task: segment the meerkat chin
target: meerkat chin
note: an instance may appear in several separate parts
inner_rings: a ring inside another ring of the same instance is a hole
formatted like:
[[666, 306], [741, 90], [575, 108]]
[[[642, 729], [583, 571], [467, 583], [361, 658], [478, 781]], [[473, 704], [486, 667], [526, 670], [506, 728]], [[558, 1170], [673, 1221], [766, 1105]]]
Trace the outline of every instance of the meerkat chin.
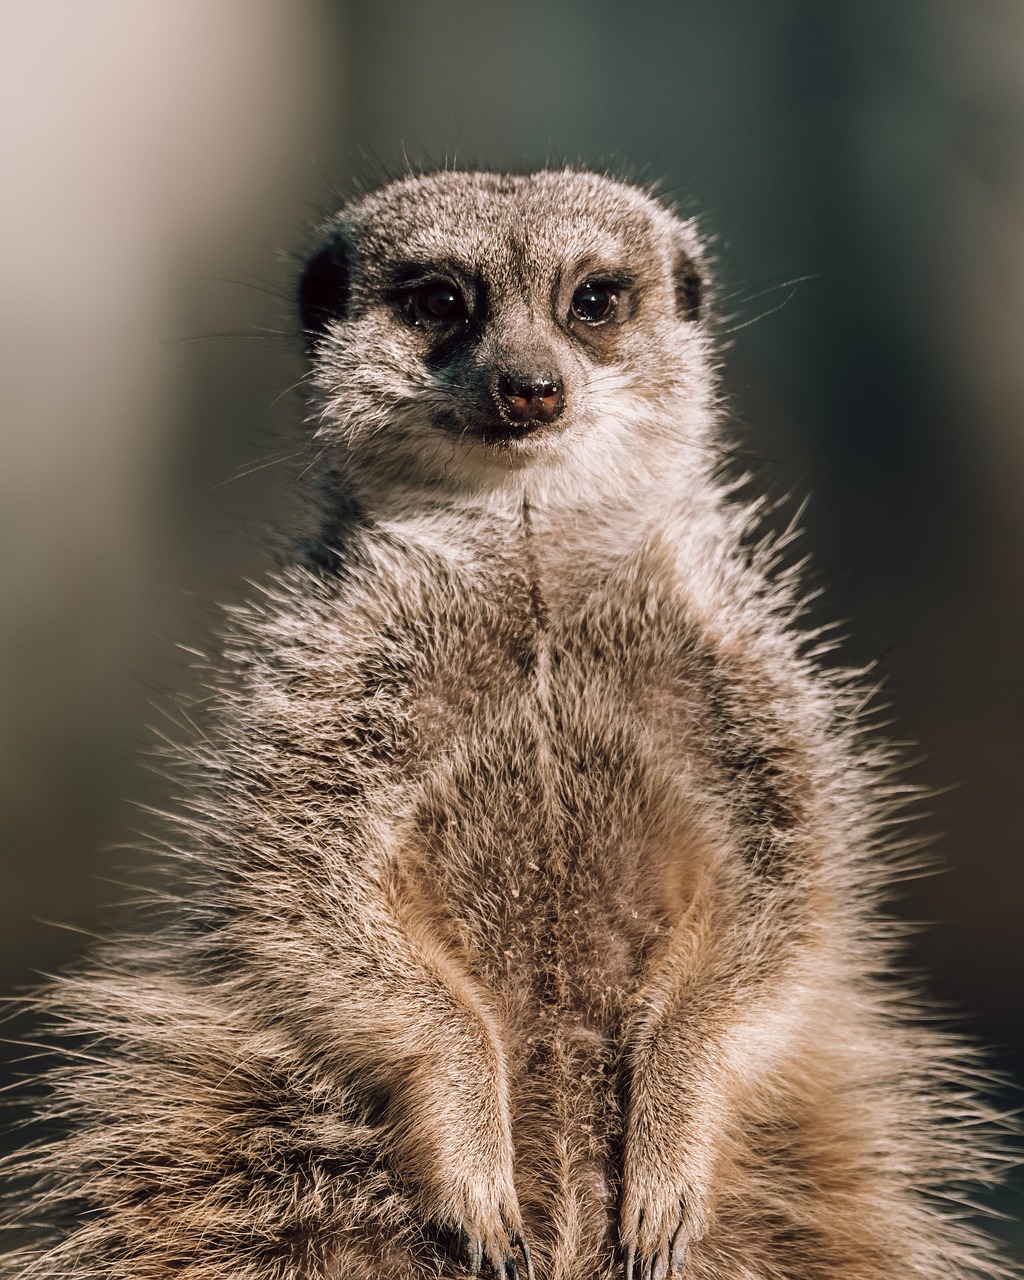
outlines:
[[424, 1280], [484, 1273], [507, 1280], [946, 1280], [1007, 1274], [954, 1195], [994, 1174], [993, 1122], [962, 1052], [920, 1020], [890, 976], [894, 935], [879, 906], [892, 866], [893, 757], [864, 725], [856, 680], [822, 666], [816, 640], [796, 629], [800, 588], [722, 473], [714, 333], [706, 255], [696, 228], [645, 191], [589, 172], [545, 171], [526, 176], [448, 172], [400, 180], [343, 208], [323, 229], [298, 286], [306, 353], [314, 526], [250, 605], [230, 610], [197, 737], [171, 751], [183, 799], [152, 852], [176, 877], [175, 892], [40, 996], [40, 1006], [70, 1041], [40, 1109], [53, 1135], [15, 1162], [14, 1220], [26, 1236], [2, 1264], [9, 1280]]

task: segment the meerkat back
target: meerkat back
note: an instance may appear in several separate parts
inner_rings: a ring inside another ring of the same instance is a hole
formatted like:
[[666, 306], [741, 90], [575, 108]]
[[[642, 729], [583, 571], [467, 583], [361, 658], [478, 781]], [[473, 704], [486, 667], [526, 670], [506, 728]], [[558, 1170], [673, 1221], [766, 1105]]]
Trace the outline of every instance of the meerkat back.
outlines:
[[893, 1280], [1006, 1275], [955, 1197], [995, 1173], [988, 1111], [970, 1088], [971, 1071], [886, 980], [894, 955], [878, 902], [892, 869], [890, 758], [860, 725], [855, 683], [826, 671], [796, 625], [798, 590], [721, 476], [714, 351], [701, 244], [694, 228], [641, 190], [585, 172], [445, 173], [401, 180], [344, 208], [324, 229], [298, 290], [308, 358], [313, 531], [248, 606], [230, 613], [201, 734], [175, 751], [181, 801], [154, 849], [182, 887], [39, 998], [68, 1043], [40, 1111], [58, 1133], [16, 1161], [13, 1221], [26, 1235], [4, 1263], [5, 1277], [129, 1280], [415, 1280], [483, 1274], [514, 1280]]

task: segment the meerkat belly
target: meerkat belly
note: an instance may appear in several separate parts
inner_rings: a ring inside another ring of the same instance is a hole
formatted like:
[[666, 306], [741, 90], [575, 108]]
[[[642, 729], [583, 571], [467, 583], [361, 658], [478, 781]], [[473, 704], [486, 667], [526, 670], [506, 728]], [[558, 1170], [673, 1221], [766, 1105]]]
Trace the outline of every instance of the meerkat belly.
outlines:
[[667, 934], [685, 891], [687, 852], [673, 843], [674, 796], [642, 725], [627, 707], [608, 707], [608, 689], [548, 688], [545, 699], [527, 684], [515, 689], [460, 734], [426, 780], [419, 820], [420, 873], [453, 952], [484, 990], [502, 1028], [510, 1066], [516, 1148], [530, 1167], [548, 1169], [537, 1185], [538, 1202], [581, 1190], [600, 1222], [616, 1198], [614, 1154], [621, 1140], [621, 1083], [618, 1079], [624, 1024], [649, 952]]
[[685, 895], [686, 852], [677, 847], [672, 825], [678, 799], [649, 743], [627, 717], [612, 713], [601, 723], [575, 723], [562, 711], [542, 715], [524, 699], [509, 699], [484, 722], [480, 718], [426, 775], [416, 822], [416, 868], [449, 937], [477, 978], [515, 1007], [550, 1007], [601, 1025], [627, 1001], [646, 952], [671, 925]]

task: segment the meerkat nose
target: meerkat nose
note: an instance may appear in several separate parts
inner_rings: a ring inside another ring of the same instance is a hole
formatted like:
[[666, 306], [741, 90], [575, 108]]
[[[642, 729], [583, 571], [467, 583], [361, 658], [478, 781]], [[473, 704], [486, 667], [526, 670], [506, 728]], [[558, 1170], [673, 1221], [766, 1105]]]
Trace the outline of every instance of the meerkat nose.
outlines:
[[560, 379], [547, 376], [529, 376], [503, 375], [498, 382], [499, 395], [506, 414], [511, 421], [518, 422], [534, 421], [549, 424], [560, 415], [564, 406], [563, 384]]

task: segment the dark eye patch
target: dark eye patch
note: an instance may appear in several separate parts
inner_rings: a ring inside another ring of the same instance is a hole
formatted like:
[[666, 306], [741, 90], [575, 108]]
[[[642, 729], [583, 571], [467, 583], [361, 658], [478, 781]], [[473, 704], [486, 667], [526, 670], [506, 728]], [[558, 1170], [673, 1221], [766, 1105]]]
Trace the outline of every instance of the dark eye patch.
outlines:
[[443, 262], [411, 262], [397, 265], [383, 287], [383, 295], [405, 322], [416, 327], [464, 326], [479, 309], [480, 284], [460, 266]]

